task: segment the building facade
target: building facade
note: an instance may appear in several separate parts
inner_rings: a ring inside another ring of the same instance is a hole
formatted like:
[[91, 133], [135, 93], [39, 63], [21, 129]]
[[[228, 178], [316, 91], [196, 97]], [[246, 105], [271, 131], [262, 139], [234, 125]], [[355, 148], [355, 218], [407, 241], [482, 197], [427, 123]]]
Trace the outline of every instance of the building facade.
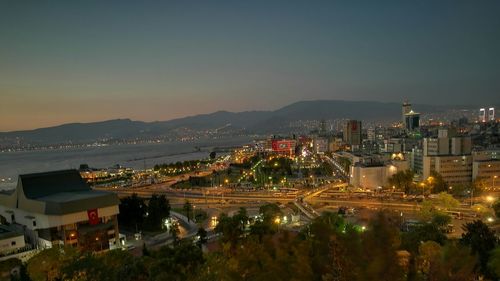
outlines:
[[119, 236], [117, 219], [119, 200], [116, 194], [92, 190], [82, 178], [77, 170], [66, 170], [43, 173], [20, 175], [17, 188], [7, 193], [0, 194], [0, 215], [13, 227], [23, 230], [25, 236], [28, 243], [37, 247], [51, 247], [56, 244], [63, 245], [69, 245], [92, 251], [100, 251], [114, 248], [119, 246]]
[[362, 139], [362, 127], [361, 121], [355, 120], [351, 120], [347, 121], [344, 127], [344, 142], [348, 145], [352, 147], [358, 147], [361, 145]]
[[492, 190], [500, 190], [500, 160], [496, 159], [492, 159], [488, 160], [476, 160], [473, 162], [472, 173], [472, 179], [480, 184], [485, 186], [485, 188]]

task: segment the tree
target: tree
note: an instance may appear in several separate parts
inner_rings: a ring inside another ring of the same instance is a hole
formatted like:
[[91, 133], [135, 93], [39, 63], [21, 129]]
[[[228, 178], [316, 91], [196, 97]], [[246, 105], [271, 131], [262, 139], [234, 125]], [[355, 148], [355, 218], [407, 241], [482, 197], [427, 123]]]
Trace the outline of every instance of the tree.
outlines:
[[146, 203], [145, 205], [144, 199], [138, 197], [136, 193], [131, 195], [133, 196], [129, 196], [122, 199], [121, 200], [119, 207], [120, 212], [118, 216], [119, 222], [121, 226], [125, 226], [131, 228], [135, 230], [142, 229], [143, 223], [146, 216], [147, 208]]
[[389, 180], [389, 184], [399, 190], [403, 191], [407, 194], [410, 193], [413, 182], [414, 175], [415, 173], [411, 170], [406, 170], [402, 171], [399, 171], [395, 174], [390, 177]]
[[435, 242], [443, 246], [447, 240], [440, 227], [433, 223], [425, 223], [406, 232], [401, 235], [402, 243], [401, 247], [406, 250], [413, 254], [416, 254], [418, 250], [421, 243], [431, 241]]
[[149, 201], [147, 209], [147, 213], [148, 215], [145, 220], [145, 225], [151, 230], [155, 231], [161, 229], [164, 221], [166, 219], [169, 217], [171, 208], [169, 202], [164, 195], [157, 196], [157, 194], [153, 194]]
[[212, 159], [212, 160], [216, 158], [216, 153], [217, 152], [213, 151], [212, 152], [211, 151], [209, 155], [210, 159]]
[[495, 274], [488, 268], [488, 261], [490, 257], [490, 253], [498, 244], [494, 231], [489, 228], [486, 224], [479, 220], [473, 221], [475, 222], [465, 224], [463, 227], [464, 232], [460, 240], [461, 244], [469, 246], [471, 249], [473, 254], [477, 254], [479, 259], [478, 262], [478, 266], [482, 274], [488, 278], [492, 279], [495, 278]]
[[428, 267], [421, 268], [422, 273], [427, 277], [423, 280], [436, 281], [464, 281], [477, 280], [474, 268], [476, 258], [470, 254], [470, 250], [466, 247], [461, 246], [454, 243], [448, 243], [440, 249], [440, 254], [434, 251], [438, 249], [427, 249], [427, 252], [422, 254], [427, 255], [428, 261]]
[[178, 222], [177, 221], [173, 221], [169, 229], [169, 233], [173, 239], [175, 245], [178, 242], [179, 238], [180, 231]]
[[231, 245], [231, 247], [236, 247], [237, 242], [242, 235], [244, 230], [240, 217], [236, 216], [230, 217], [223, 213], [218, 217], [218, 223], [214, 230], [217, 233], [222, 233], [222, 242], [229, 242]]
[[383, 212], [379, 212], [376, 218], [373, 219], [370, 224], [369, 230], [364, 234], [362, 243], [363, 247], [362, 260], [360, 276], [360, 280], [377, 280], [396, 281], [403, 280], [404, 273], [402, 268], [399, 264], [399, 260], [396, 252], [399, 248], [400, 242], [399, 230], [392, 224], [389, 216]]
[[447, 226], [451, 221], [453, 219], [449, 215], [441, 213], [436, 213], [432, 218], [432, 219], [431, 223], [441, 228], [443, 228]]
[[281, 216], [282, 214], [281, 210], [278, 205], [274, 204], [264, 204], [266, 205], [262, 205], [259, 209], [259, 212], [262, 216], [264, 221], [274, 221], [277, 216]]
[[421, 205], [420, 210], [418, 214], [421, 220], [425, 222], [431, 221], [434, 217], [439, 216], [443, 217], [447, 215], [445, 211], [450, 209], [457, 208], [461, 203], [451, 195], [444, 192], [440, 192], [436, 198], [429, 200], [425, 200]]
[[451, 195], [445, 192], [440, 192], [434, 201], [435, 204], [443, 209], [448, 210], [454, 208], [456, 208], [460, 206], [460, 202], [457, 200]]
[[142, 255], [145, 256], [150, 256], [150, 252], [145, 243], [146, 242], [143, 242], [142, 249]]
[[500, 199], [499, 199], [492, 205], [492, 209], [494, 210], [496, 217], [500, 219]]
[[183, 241], [173, 247], [165, 246], [160, 248], [159, 250], [152, 253], [152, 261], [149, 270], [150, 280], [192, 280], [196, 275], [200, 267], [204, 261], [203, 255], [200, 248], [189, 241]]
[[488, 267], [491, 272], [497, 276], [500, 276], [500, 246], [497, 246], [491, 253], [490, 258], [488, 263]]
[[424, 274], [428, 275], [431, 267], [440, 257], [442, 249], [441, 245], [433, 241], [428, 241], [421, 243], [418, 247], [418, 267]]
[[207, 231], [202, 227], [200, 227], [197, 232], [198, 239], [197, 243], [200, 248], [202, 247], [202, 245], [206, 244], [207, 240]]
[[193, 207], [191, 203], [187, 200], [186, 200], [183, 206], [183, 209], [186, 214], [186, 216], [188, 220], [188, 222], [191, 220], [192, 216]]
[[447, 183], [443, 178], [441, 174], [433, 170], [433, 171], [430, 172], [430, 176], [426, 180], [427, 185], [430, 187], [432, 193], [448, 192], [449, 188], [449, 187]]

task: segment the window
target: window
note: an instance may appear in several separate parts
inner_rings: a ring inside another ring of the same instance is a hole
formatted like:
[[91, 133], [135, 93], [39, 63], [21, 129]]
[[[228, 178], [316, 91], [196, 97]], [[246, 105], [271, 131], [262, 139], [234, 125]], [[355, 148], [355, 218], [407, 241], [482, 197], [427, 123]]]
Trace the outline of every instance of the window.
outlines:
[[33, 227], [36, 227], [37, 226], [36, 221], [37, 220], [33, 220], [32, 225], [33, 223]]
[[16, 245], [16, 241], [12, 241], [11, 244], [11, 246], [15, 246]]

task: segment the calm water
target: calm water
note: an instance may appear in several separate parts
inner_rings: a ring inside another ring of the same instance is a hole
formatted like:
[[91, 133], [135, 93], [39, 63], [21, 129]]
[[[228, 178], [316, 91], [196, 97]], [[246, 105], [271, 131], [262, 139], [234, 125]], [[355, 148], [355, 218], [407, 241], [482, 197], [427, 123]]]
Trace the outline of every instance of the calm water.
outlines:
[[[249, 137], [235, 137], [237, 138], [214, 140], [201, 140], [189, 142], [176, 142], [149, 144], [137, 144], [117, 145], [98, 147], [94, 147], [37, 151], [15, 152], [0, 153], [0, 189], [13, 188], [17, 183], [17, 178], [19, 174], [38, 172], [72, 168], [78, 168], [80, 164], [85, 163], [91, 167], [100, 168], [106, 168], [117, 164], [138, 169], [153, 167], [155, 164], [197, 159], [206, 158], [213, 147], [234, 146], [246, 144], [253, 140]], [[195, 147], [200, 147], [201, 151], [195, 151]], [[1, 182], [2, 178], [6, 182]]]

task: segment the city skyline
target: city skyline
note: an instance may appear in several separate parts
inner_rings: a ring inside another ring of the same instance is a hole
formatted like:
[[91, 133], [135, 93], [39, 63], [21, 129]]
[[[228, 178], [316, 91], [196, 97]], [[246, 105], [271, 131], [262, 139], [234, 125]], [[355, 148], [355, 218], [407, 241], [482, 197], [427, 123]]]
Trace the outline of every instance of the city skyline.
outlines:
[[90, 122], [120, 118], [148, 121], [169, 119], [224, 110], [235, 112], [250, 110], [273, 110], [297, 101], [322, 99], [343, 100], [373, 100], [385, 102], [400, 102], [404, 99], [423, 104], [495, 104], [500, 85], [495, 75], [500, 63], [500, 39], [496, 35], [500, 22], [496, 15], [500, 8], [499, 2], [486, 1], [479, 4], [466, 1], [421, 2], [417, 3], [380, 2], [359, 4], [330, 2], [304, 3], [253, 2], [247, 3], [223, 2], [219, 4], [170, 2], [145, 5], [124, 1], [118, 6], [111, 2], [55, 3], [51, 5], [29, 1], [0, 4], [0, 35], [4, 40], [0, 48], [0, 131], [30, 129], [74, 122]]

